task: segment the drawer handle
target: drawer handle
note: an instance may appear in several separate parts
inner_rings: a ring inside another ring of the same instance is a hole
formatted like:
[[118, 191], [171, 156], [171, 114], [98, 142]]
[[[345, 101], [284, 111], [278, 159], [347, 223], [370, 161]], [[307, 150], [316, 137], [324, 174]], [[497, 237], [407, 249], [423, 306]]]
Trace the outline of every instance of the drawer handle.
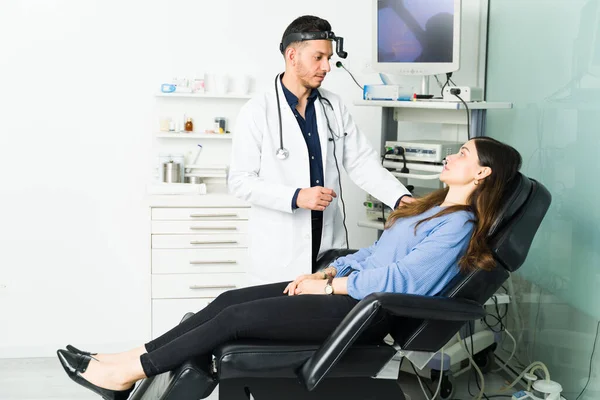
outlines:
[[204, 218], [209, 217], [207, 218], [220, 217], [236, 217], [238, 216], [237, 213], [222, 213], [220, 214], [192, 214], [191, 213], [190, 218]]
[[193, 226], [189, 228], [192, 230], [217, 230], [228, 231], [232, 231], [238, 229], [235, 227], [207, 227]]
[[235, 260], [221, 260], [217, 261], [190, 261], [190, 264], [193, 265], [215, 264], [237, 264], [237, 261]]
[[235, 285], [192, 285], [188, 287], [193, 290], [208, 289], [235, 289], [238, 287]]
[[223, 240], [221, 241], [191, 241], [190, 244], [193, 245], [199, 245], [208, 244], [206, 245], [215, 244], [236, 244], [239, 242], [235, 240]]

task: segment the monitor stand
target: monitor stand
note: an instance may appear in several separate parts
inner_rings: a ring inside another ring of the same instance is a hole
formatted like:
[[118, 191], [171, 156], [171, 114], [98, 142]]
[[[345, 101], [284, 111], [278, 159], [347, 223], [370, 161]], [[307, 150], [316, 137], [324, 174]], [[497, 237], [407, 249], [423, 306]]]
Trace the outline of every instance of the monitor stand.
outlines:
[[424, 75], [423, 77], [422, 75], [421, 88], [421, 93], [419, 94], [426, 95], [430, 94], [429, 91], [429, 82], [430, 76], [426, 75]]

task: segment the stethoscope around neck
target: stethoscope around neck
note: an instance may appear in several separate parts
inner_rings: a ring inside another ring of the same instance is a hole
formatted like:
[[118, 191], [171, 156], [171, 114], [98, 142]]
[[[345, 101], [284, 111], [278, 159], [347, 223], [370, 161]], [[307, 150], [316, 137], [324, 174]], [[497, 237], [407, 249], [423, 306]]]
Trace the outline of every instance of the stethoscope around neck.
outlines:
[[[283, 142], [283, 133], [282, 120], [280, 99], [279, 95], [278, 80], [281, 74], [277, 74], [275, 78], [275, 91], [277, 103], [278, 116], [279, 132], [280, 145], [276, 152], [276, 157], [281, 160], [286, 160], [289, 156], [289, 150], [284, 147]], [[333, 107], [330, 101], [326, 98], [321, 96], [320, 92], [317, 89], [317, 96], [319, 100], [323, 106], [328, 128], [332, 136], [328, 141], [333, 141], [342, 137], [342, 136], [335, 133], [332, 129], [330, 125], [329, 118], [327, 114], [326, 108], [324, 107], [323, 102], [326, 102], [333, 111]], [[348, 136], [345, 132], [343, 136]]]

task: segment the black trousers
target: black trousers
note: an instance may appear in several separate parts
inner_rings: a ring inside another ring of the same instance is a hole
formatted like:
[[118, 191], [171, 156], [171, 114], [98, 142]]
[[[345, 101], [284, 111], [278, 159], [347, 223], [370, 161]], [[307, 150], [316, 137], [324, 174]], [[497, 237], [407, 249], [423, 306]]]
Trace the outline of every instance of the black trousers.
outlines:
[[[290, 296], [282, 294], [288, 282], [250, 287], [226, 292], [219, 296], [205, 308], [161, 336], [144, 345], [147, 352], [140, 357], [144, 372], [149, 377], [174, 369], [191, 358], [206, 357], [207, 369], [210, 364], [212, 350], [220, 345], [238, 339], [257, 339], [314, 342], [322, 342], [329, 336], [358, 301], [346, 295], [302, 295]], [[389, 331], [386, 315], [382, 313], [371, 327], [367, 329], [359, 339], [360, 342], [373, 342], [382, 340]]]

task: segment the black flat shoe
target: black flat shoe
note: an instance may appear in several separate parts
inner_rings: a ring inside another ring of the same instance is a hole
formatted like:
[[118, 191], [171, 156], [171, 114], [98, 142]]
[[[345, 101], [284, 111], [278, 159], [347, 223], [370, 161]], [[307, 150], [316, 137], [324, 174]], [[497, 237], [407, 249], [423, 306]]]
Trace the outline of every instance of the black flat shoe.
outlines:
[[99, 353], [92, 353], [80, 350], [69, 344], [69, 345], [66, 346], [67, 351], [71, 352], [70, 353], [89, 356], [94, 356], [98, 354]]
[[69, 377], [75, 382], [101, 396], [105, 400], [126, 400], [133, 390], [134, 386], [124, 391], [116, 391], [102, 388], [91, 383], [81, 376], [87, 369], [89, 363], [92, 358], [90, 356], [79, 354], [74, 354], [62, 349], [57, 351], [57, 355], [62, 366]]

